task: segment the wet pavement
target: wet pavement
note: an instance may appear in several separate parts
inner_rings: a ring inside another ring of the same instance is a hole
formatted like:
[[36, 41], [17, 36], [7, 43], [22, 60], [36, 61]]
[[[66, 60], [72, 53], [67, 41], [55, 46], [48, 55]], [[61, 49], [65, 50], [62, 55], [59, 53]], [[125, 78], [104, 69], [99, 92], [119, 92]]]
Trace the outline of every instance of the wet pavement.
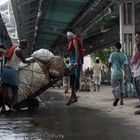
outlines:
[[140, 135], [139, 130], [133, 126], [127, 125], [124, 119], [115, 118], [110, 116], [106, 114], [102, 111], [95, 108], [81, 107], [76, 104], [70, 106], [66, 106], [66, 101], [67, 101], [66, 97], [61, 94], [55, 90], [55, 92], [51, 89], [41, 95], [41, 99], [43, 100], [38, 111], [36, 112], [31, 112], [26, 110], [13, 113], [8, 113], [4, 115], [2, 113], [0, 116], [0, 140], [133, 140], [139, 140]]

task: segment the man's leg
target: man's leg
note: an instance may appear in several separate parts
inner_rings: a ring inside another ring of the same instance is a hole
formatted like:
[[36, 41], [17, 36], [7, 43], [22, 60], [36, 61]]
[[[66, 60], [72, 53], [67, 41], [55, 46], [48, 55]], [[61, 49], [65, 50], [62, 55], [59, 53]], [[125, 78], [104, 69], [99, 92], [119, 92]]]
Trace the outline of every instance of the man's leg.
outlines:
[[100, 85], [98, 85], [98, 92], [100, 89]]
[[98, 92], [100, 89], [100, 85], [101, 81], [100, 83], [100, 77], [98, 77], [98, 86], [97, 84], [98, 88]]
[[74, 92], [73, 94], [74, 90], [74, 83], [75, 75], [75, 71], [74, 68], [71, 72], [70, 76], [70, 80], [71, 94], [70, 99], [68, 101], [66, 105], [68, 105], [72, 104], [73, 96]]
[[[136, 77], [135, 76], [134, 81], [136, 92], [139, 100], [140, 102], [140, 76]], [[136, 108], [140, 108], [140, 104], [136, 106], [134, 107]]]
[[124, 80], [122, 78], [120, 81], [119, 79], [120, 92], [120, 105], [124, 105], [123, 99], [124, 91]]
[[96, 91], [96, 84], [94, 82], [94, 91]]
[[16, 103], [17, 102], [18, 92], [18, 87], [14, 87], [12, 88], [13, 92], [11, 103], [10, 110], [12, 111], [16, 111], [13, 107]]
[[[135, 78], [134, 77], [134, 82], [137, 95], [138, 95], [139, 100], [140, 102], [140, 76], [139, 76]], [[138, 110], [136, 111], [135, 112], [136, 115], [140, 115], [140, 110]], [[140, 108], [140, 105], [136, 105], [138, 106], [135, 106], [135, 108]]]
[[134, 77], [134, 82], [136, 90], [137, 96], [138, 94], [139, 102], [140, 100], [140, 76], [139, 76], [135, 78]]
[[113, 106], [117, 106], [119, 99], [118, 93], [117, 92], [119, 91], [116, 90], [118, 86], [118, 80], [112, 80], [111, 82], [112, 88], [112, 92], [114, 96], [115, 99], [113, 103]]
[[6, 95], [8, 90], [8, 86], [6, 84], [2, 84], [2, 88], [3, 100], [2, 110], [0, 111], [6, 111], [5, 105], [6, 99]]
[[75, 87], [77, 92], [80, 88], [80, 79], [81, 69], [81, 65], [78, 65], [75, 69], [75, 79], [76, 81], [75, 82], [76, 86]]
[[69, 105], [77, 101], [76, 90], [76, 84], [77, 80], [76, 77], [75, 68], [70, 76], [70, 80], [71, 90], [71, 95], [69, 101], [68, 100], [67, 105]]
[[116, 90], [112, 90], [112, 94], [113, 94], [115, 100], [117, 97], [115, 91]]
[[123, 93], [120, 93], [120, 97], [121, 101], [120, 99], [120, 105], [124, 105], [123, 98]]
[[94, 91], [96, 91], [97, 81], [97, 77], [95, 75], [94, 77]]

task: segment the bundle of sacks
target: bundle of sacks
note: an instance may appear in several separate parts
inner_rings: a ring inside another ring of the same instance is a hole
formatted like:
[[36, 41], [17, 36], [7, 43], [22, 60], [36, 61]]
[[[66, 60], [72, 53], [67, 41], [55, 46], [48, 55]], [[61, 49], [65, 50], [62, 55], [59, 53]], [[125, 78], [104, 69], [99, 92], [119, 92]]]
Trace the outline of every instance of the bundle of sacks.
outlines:
[[81, 82], [80, 91], [88, 91], [89, 93], [90, 89], [90, 82], [86, 75], [83, 74], [81, 77]]
[[18, 103], [19, 103], [25, 99], [29, 96], [33, 94], [37, 91], [42, 87], [46, 85], [50, 82], [51, 78], [56, 78], [62, 75], [62, 76], [64, 75], [66, 70], [67, 70], [66, 64], [64, 62], [63, 58], [62, 58], [58, 56], [54, 56], [49, 50], [43, 49], [41, 49], [35, 52], [31, 55], [32, 57], [28, 59], [35, 59], [35, 62], [28, 64], [29, 65], [21, 63], [20, 65], [19, 76], [19, 81], [20, 81], [18, 93]]

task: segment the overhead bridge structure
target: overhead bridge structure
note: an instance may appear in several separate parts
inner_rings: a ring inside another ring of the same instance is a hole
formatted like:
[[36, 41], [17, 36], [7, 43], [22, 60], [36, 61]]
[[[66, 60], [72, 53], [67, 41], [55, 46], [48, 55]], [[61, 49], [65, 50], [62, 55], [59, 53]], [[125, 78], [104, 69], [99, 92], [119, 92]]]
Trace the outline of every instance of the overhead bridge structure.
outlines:
[[[127, 3], [131, 3], [131, 0], [123, 0], [125, 1], [117, 0], [11, 0], [16, 21], [19, 38], [19, 40], [24, 38], [28, 40], [30, 44], [30, 48], [29, 53], [40, 48], [45, 48], [50, 50], [57, 54], [61, 55], [66, 54], [67, 50], [67, 43], [66, 32], [69, 30], [73, 31], [79, 35], [83, 39], [85, 50], [85, 54], [88, 54], [99, 49], [104, 49], [102, 48], [110, 47], [115, 41], [119, 41], [120, 37], [120, 10], [119, 8], [121, 3], [125, 2]], [[135, 8], [135, 24], [136, 30], [140, 30], [140, 4], [139, 0], [133, 0]]]

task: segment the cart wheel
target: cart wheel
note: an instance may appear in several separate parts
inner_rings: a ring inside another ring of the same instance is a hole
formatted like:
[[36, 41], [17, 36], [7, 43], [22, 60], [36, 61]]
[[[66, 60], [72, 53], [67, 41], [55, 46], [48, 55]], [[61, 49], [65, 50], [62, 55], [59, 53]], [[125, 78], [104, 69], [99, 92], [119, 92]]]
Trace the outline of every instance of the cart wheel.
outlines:
[[28, 109], [32, 111], [36, 111], [38, 109], [39, 105], [39, 101], [35, 98], [32, 98], [27, 101], [27, 105]]

